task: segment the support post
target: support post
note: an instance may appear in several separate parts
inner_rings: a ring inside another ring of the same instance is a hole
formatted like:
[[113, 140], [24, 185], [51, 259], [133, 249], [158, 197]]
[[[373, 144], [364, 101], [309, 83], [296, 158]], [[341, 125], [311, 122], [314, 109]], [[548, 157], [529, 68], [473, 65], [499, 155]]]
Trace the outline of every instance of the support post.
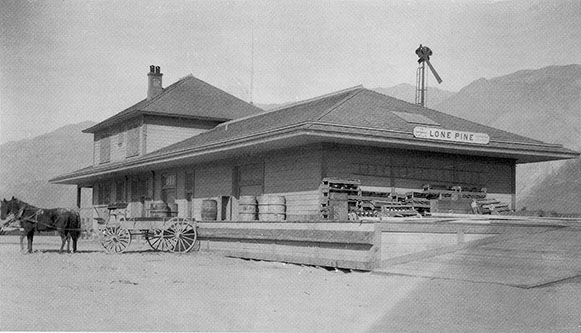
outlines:
[[77, 198], [76, 202], [77, 208], [81, 208], [81, 199], [82, 187], [79, 185], [77, 185]]
[[372, 256], [370, 265], [370, 269], [373, 270], [377, 269], [381, 267], [381, 263], [382, 257], [381, 259], [382, 243], [382, 231], [381, 222], [376, 222], [373, 229], [374, 233], [373, 243], [374, 243], [370, 252], [371, 256]]

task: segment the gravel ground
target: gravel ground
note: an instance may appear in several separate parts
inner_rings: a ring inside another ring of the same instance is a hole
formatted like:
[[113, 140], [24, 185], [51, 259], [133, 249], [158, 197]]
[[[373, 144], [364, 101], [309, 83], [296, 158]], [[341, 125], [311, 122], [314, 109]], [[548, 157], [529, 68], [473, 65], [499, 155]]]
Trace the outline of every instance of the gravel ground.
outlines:
[[308, 266], [228, 258], [208, 253], [171, 254], [150, 251], [148, 245], [142, 241], [133, 241], [129, 252], [119, 255], [107, 255], [96, 241], [79, 240], [79, 254], [59, 254], [60, 241], [59, 237], [35, 236], [34, 254], [21, 254], [17, 236], [0, 236], [0, 330], [71, 331], [310, 331], [341, 332], [365, 331], [416, 332], [516, 331], [529, 332], [581, 331], [581, 284], [575, 279], [536, 289], [522, 289], [506, 286], [446, 280], [377, 275], [367, 272], [346, 272]]

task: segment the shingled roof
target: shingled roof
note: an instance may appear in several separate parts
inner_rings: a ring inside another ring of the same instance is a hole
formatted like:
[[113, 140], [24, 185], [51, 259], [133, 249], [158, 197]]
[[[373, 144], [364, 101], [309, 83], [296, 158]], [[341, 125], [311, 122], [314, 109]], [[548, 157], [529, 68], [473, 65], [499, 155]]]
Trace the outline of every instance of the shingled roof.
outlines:
[[[421, 124], [402, 119], [401, 114], [416, 114], [435, 123], [441, 128], [488, 134], [490, 138], [490, 147], [507, 148], [516, 148], [534, 151], [539, 150], [557, 153], [575, 153], [558, 145], [550, 144], [476, 123], [390, 97], [361, 87], [356, 87], [267, 112], [226, 122], [220, 125], [215, 129], [151, 153], [150, 156], [169, 154], [190, 149], [198, 149], [205, 146], [218, 145], [234, 140], [242, 140], [253, 136], [274, 134], [290, 129], [296, 130], [300, 129], [312, 132], [331, 132], [358, 135], [400, 139], [421, 143], [431, 141], [426, 139], [414, 138], [413, 129]], [[453, 145], [468, 145], [478, 149], [474, 145], [459, 143]]]
[[197, 78], [190, 74], [167, 87], [160, 94], [149, 100], [145, 99], [135, 104], [113, 116], [83, 131], [87, 133], [93, 133], [103, 128], [140, 114], [160, 115], [165, 116], [209, 120], [226, 121], [262, 112], [264, 111], [244, 101]]
[[[512, 158], [522, 163], [553, 160], [578, 157], [579, 153], [564, 148], [560, 145], [550, 144], [469, 121], [434, 110], [393, 98], [358, 86], [331, 94], [268, 111], [224, 122], [213, 129], [185, 140], [130, 161], [122, 161], [81, 170], [51, 180], [56, 183], [95, 173], [99, 174], [140, 167], [153, 164], [159, 165], [170, 159], [174, 162], [181, 159], [193, 159], [219, 151], [234, 151], [240, 147], [279, 142], [290, 144], [292, 138], [300, 137], [307, 138], [301, 142], [335, 142], [359, 144], [369, 144], [417, 150], [430, 150], [453, 153]], [[445, 142], [415, 137], [413, 133], [416, 126], [427, 126], [466, 132], [485, 133], [490, 137], [489, 143], [485, 145], [457, 142]]]

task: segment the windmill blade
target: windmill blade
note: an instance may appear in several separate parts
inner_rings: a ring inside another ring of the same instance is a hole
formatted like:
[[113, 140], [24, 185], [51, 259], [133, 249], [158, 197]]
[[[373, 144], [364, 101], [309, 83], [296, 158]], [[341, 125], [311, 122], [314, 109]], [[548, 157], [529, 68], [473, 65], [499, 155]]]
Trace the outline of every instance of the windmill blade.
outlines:
[[429, 60], [428, 59], [424, 61], [428, 64], [428, 65], [430, 69], [435, 77], [439, 84], [441, 84], [442, 80], [434, 68], [431, 64]]

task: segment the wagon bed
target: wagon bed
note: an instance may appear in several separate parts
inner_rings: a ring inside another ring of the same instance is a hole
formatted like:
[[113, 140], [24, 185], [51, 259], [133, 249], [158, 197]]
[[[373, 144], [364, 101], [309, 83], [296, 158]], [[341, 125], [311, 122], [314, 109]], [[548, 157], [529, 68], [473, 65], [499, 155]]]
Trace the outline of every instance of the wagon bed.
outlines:
[[[112, 253], [122, 253], [128, 248], [131, 242], [132, 236], [143, 235], [153, 250], [183, 253], [188, 252], [193, 248], [197, 238], [196, 222], [191, 218], [175, 217], [143, 217], [127, 218], [122, 214], [112, 214], [111, 211], [120, 207], [109, 208], [109, 216], [106, 222], [102, 217], [97, 219], [100, 225], [101, 243], [107, 252]], [[114, 219], [110, 218], [115, 215]]]

